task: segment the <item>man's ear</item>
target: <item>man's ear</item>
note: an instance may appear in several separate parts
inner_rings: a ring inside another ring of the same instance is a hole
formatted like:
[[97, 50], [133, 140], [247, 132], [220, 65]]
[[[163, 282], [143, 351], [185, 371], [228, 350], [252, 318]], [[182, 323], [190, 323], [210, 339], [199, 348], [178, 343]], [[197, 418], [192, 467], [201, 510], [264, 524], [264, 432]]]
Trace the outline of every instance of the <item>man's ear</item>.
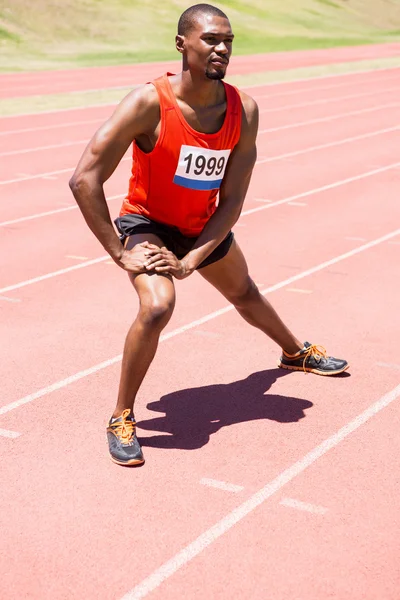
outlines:
[[177, 52], [183, 53], [185, 40], [184, 36], [180, 35], [176, 35], [175, 39], [176, 45], [176, 49], [179, 51]]

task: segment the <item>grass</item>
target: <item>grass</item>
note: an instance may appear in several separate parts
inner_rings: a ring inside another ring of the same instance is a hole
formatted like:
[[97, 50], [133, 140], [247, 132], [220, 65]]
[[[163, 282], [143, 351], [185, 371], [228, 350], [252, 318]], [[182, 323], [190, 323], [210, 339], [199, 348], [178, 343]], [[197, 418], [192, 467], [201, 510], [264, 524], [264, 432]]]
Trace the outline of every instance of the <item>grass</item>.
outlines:
[[[192, 3], [184, 0], [65, 0], [61, 3], [53, 0], [0, 0], [0, 71], [21, 70], [114, 64], [172, 59], [178, 57], [174, 48], [176, 25], [180, 13]], [[400, 0], [296, 0], [223, 0], [217, 3], [229, 16], [236, 35], [235, 52], [240, 54], [361, 44], [400, 40]]]

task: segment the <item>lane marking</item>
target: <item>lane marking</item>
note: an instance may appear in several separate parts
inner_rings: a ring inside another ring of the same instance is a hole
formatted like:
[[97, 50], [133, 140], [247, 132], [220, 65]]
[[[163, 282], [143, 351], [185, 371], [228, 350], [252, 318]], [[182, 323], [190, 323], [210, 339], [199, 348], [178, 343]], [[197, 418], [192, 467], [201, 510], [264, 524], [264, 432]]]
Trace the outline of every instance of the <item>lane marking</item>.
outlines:
[[[116, 356], [50, 385], [43, 388], [34, 393], [1, 407], [0, 408], [0, 415], [5, 414], [15, 409], [32, 401], [69, 385], [87, 376], [120, 362], [122, 358], [122, 353]], [[380, 244], [396, 236], [400, 235], [400, 228], [390, 233], [324, 262], [278, 283], [259, 291], [264, 295], [285, 287], [308, 276], [318, 272], [333, 264], [335, 264]], [[189, 323], [160, 336], [160, 342], [163, 342], [227, 313], [235, 309], [232, 305], [228, 305]]]
[[6, 296], [0, 296], [0, 300], [9, 301], [7, 302], [16, 303], [21, 302], [21, 299], [8, 297]]
[[[4, 226], [13, 225], [19, 223], [44, 217], [72, 210], [75, 210], [79, 208], [77, 204], [73, 205], [70, 205], [67, 207], [44, 212], [15, 219], [2, 222], [0, 222], [0, 227]], [[120, 199], [126, 196], [126, 194], [119, 194], [113, 196], [107, 197], [107, 202], [116, 199]]]
[[300, 155], [337, 146], [380, 135], [397, 131], [400, 129], [400, 125], [396, 125], [396, 126], [379, 130], [342, 139], [324, 144], [308, 147], [292, 152], [266, 158], [258, 160], [256, 164], [262, 164]]
[[282, 126], [260, 130], [258, 133], [260, 134], [274, 132], [293, 128], [302, 127], [307, 125], [330, 121], [346, 117], [359, 115], [359, 114], [377, 111], [387, 108], [396, 107], [400, 106], [400, 103], [389, 103], [391, 104], [382, 105], [365, 109], [332, 115], [294, 123], [290, 123]]
[[377, 362], [376, 365], [380, 367], [388, 368], [398, 370], [400, 370], [400, 364], [393, 364], [381, 362]]
[[[287, 129], [309, 125], [316, 123], [321, 123], [325, 121], [331, 121], [335, 119], [339, 119], [345, 117], [349, 117], [366, 113], [378, 111], [387, 108], [395, 108], [400, 106], [400, 102], [390, 102], [390, 103], [352, 111], [305, 121], [301, 121], [297, 123], [290, 124], [279, 127], [274, 127], [271, 129], [260, 130], [259, 133], [278, 131], [281, 129]], [[97, 119], [90, 119], [86, 121], [72, 121], [68, 123], [63, 123], [52, 125], [45, 125], [41, 127], [28, 127], [24, 129], [17, 129], [0, 132], [0, 136], [10, 134], [27, 133], [33, 131], [37, 131], [49, 129], [56, 129], [61, 127], [65, 127], [95, 123], [101, 123], [105, 121], [106, 117], [104, 117]], [[283, 95], [285, 94], [275, 94], [271, 97]], [[298, 92], [287, 92], [286, 93], [294, 94]], [[339, 86], [331, 86], [335, 88]], [[317, 88], [318, 92], [321, 88]], [[349, 85], [347, 83], [343, 85]]]
[[[349, 112], [322, 118], [299, 122], [273, 128], [263, 129], [258, 131], [258, 135], [292, 128], [301, 127], [307, 125], [336, 119], [353, 115], [358, 115], [364, 112], [369, 112], [392, 106], [400, 106], [400, 102], [369, 109]], [[393, 128], [389, 128], [370, 133], [362, 134], [359, 136], [351, 138], [345, 138], [342, 142], [341, 140], [323, 145], [311, 147], [294, 152], [259, 160], [256, 164], [260, 164], [264, 162], [268, 162], [274, 160], [278, 160], [315, 150], [337, 145], [350, 141], [380, 134], [398, 129], [398, 126]], [[6, 185], [34, 179], [49, 179], [56, 175], [74, 171], [76, 166], [68, 168], [45, 173], [30, 175], [19, 174], [19, 177], [12, 179], [0, 181], [0, 185]], [[131, 155], [122, 159], [120, 162], [131, 160]]]
[[15, 284], [0, 289], [0, 294], [17, 289], [43, 281], [57, 276], [65, 274], [69, 272], [102, 262], [110, 258], [108, 254], [105, 256], [99, 257], [82, 263], [40, 276]]
[[226, 491], [230, 492], [237, 493], [244, 490], [243, 486], [232, 484], [221, 481], [205, 478], [200, 479], [200, 484], [208, 486]]
[[67, 258], [78, 260], [88, 260], [88, 257], [85, 257], [73, 255], [66, 255], [66, 259]]
[[[270, 94], [254, 95], [254, 99], [272, 98], [291, 95], [296, 95], [300, 93], [308, 93], [312, 91], [318, 92], [333, 89], [337, 89], [345, 87], [353, 86], [366, 85], [371, 85], [371, 81], [367, 79], [363, 81], [347, 82], [325, 86], [319, 86], [315, 88], [311, 87], [298, 88], [294, 90]], [[396, 74], [395, 76], [382, 79], [379, 80], [379, 84], [384, 83], [388, 81], [399, 80], [399, 74]]]
[[310, 294], [313, 293], [313, 290], [310, 290], [298, 288], [289, 288], [285, 291], [290, 292], [306, 294]]
[[42, 130], [47, 130], [67, 127], [72, 126], [82, 125], [103, 122], [105, 118], [99, 118], [97, 119], [88, 120], [82, 121], [71, 121], [71, 122], [48, 125], [12, 130], [0, 132], [0, 136], [6, 136], [4, 135], [27, 133]]
[[400, 166], [400, 162], [376, 169], [344, 180], [343, 180], [317, 188], [274, 202], [273, 203], [250, 209], [242, 212], [240, 217], [264, 210], [302, 198], [314, 195], [320, 192], [336, 188], [351, 182], [360, 180], [388, 170], [390, 170]]
[[304, 108], [310, 106], [325, 104], [329, 104], [343, 100], [372, 96], [393, 91], [400, 91], [400, 87], [398, 86], [382, 89], [361, 93], [335, 97], [316, 100], [311, 102], [300, 103], [291, 105], [285, 105], [280, 107], [276, 107], [264, 109], [259, 110], [260, 114], [282, 111], [287, 109]]
[[[240, 218], [259, 211], [264, 210], [287, 203], [296, 199], [311, 196], [323, 191], [335, 188], [345, 184], [365, 178], [391, 169], [399, 165], [400, 163], [396, 163], [356, 176], [301, 193], [291, 197], [280, 200], [270, 204], [264, 204], [258, 207], [241, 212]], [[110, 259], [109, 254], [74, 266], [59, 270], [5, 287], [0, 289], [0, 294], [27, 286], [48, 279], [67, 273], [71, 271], [105, 261]]]
[[158, 568], [150, 575], [123, 596], [121, 600], [140, 600], [156, 589], [182, 567], [195, 558], [204, 550], [267, 500], [304, 471], [329, 451], [337, 446], [346, 438], [379, 412], [396, 400], [400, 394], [400, 385], [386, 394], [347, 424], [314, 448], [299, 460], [283, 471], [274, 479], [233, 510]]
[[0, 429], [0, 437], [4, 437], [14, 439], [20, 436], [21, 434], [17, 432], [3, 429]]
[[[68, 142], [64, 142], [59, 144], [55, 144], [30, 148], [25, 148], [20, 150], [16, 150], [5, 152], [0, 152], [0, 157], [10, 156], [29, 153], [30, 152], [35, 152], [64, 147], [86, 143], [88, 142], [90, 138], [86, 138], [88, 139]], [[47, 178], [54, 177], [52, 176], [47, 176]]]
[[[298, 78], [286, 81], [276, 81], [264, 83], [241, 86], [241, 89], [249, 89], [280, 86], [281, 85], [289, 85], [295, 83], [309, 81], [316, 81], [341, 77], [345, 77], [363, 74], [377, 73], [391, 71], [399, 72], [399, 66], [394, 66], [392, 67], [377, 67], [369, 69], [363, 69], [356, 71], [351, 71], [340, 73], [332, 73], [310, 77]], [[117, 106], [117, 102], [110, 103], [86, 105], [82, 105], [75, 107], [56, 109], [52, 109], [45, 111], [30, 113], [21, 113], [13, 115], [6, 115], [1, 117], [1, 119], [20, 118], [18, 117], [29, 116], [34, 117], [49, 114], [54, 114], [62, 112], [67, 112], [81, 110], [88, 110], [99, 107]], [[133, 90], [136, 86], [132, 86], [128, 88]], [[105, 91], [113, 88], [104, 88]], [[367, 79], [366, 81], [361, 83], [368, 83]], [[379, 78], [378, 83], [382, 82]], [[370, 83], [374, 84], [375, 80]], [[310, 91], [314, 91], [313, 87]]]
[[[76, 166], [68, 168], [45, 173], [40, 173], [38, 174], [21, 177], [15, 179], [5, 180], [0, 181], [0, 185], [6, 185], [14, 183], [18, 183], [24, 181], [45, 178], [49, 176], [63, 174], [69, 172], [75, 171]], [[121, 159], [119, 164], [123, 162], [132, 160], [131, 156]]]
[[316, 514], [325, 514], [328, 509], [321, 506], [306, 503], [290, 498], [283, 498], [280, 503], [281, 505], [292, 508]]

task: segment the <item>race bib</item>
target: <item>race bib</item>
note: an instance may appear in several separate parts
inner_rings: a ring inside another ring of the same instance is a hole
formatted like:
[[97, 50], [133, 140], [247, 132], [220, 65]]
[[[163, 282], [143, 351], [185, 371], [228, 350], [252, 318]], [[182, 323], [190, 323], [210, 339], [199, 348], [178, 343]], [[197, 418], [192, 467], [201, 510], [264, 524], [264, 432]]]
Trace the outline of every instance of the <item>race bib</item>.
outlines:
[[173, 181], [176, 184], [188, 188], [198, 190], [206, 190], [219, 189], [223, 178], [228, 160], [231, 150], [215, 150], [194, 146], [182, 145], [178, 164]]

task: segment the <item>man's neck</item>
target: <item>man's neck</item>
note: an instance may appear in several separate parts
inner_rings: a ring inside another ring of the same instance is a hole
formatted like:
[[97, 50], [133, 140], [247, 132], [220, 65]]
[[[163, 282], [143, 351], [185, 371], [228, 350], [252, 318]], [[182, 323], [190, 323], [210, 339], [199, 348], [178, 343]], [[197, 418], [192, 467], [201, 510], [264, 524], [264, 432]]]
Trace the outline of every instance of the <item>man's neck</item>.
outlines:
[[184, 70], [174, 77], [174, 82], [175, 92], [180, 99], [192, 106], [206, 107], [214, 105], [219, 103], [224, 93], [222, 83], [218, 80], [214, 80], [207, 78], [205, 74], [197, 76], [188, 70]]

